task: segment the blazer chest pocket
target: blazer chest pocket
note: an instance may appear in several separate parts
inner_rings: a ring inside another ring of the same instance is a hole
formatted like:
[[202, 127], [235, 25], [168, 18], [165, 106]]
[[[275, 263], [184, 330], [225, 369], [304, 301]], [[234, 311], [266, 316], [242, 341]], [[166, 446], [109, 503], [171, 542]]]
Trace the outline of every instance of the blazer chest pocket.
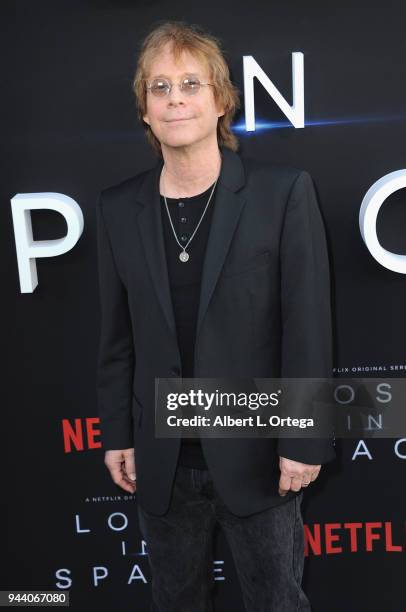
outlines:
[[271, 260], [269, 251], [265, 251], [258, 254], [253, 255], [248, 258], [238, 261], [234, 261], [230, 263], [224, 265], [221, 276], [223, 279], [233, 277], [247, 272], [252, 271], [267, 265]]
[[138, 427], [141, 427], [142, 419], [142, 414], [143, 408], [141, 404], [133, 392], [132, 407], [132, 411], [134, 419], [134, 425]]

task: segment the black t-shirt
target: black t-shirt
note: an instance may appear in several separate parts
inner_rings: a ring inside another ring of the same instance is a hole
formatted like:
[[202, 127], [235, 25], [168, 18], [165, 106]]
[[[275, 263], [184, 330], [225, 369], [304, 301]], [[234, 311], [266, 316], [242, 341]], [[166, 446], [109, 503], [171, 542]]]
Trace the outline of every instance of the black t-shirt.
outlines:
[[[189, 255], [189, 260], [185, 262], [180, 261], [179, 255], [182, 251], [173, 234], [163, 196], [161, 194], [161, 215], [167, 261], [168, 273], [182, 366], [182, 377], [187, 378], [194, 376], [193, 368], [195, 337], [201, 285], [202, 268], [215, 200], [216, 188], [197, 231], [186, 250]], [[173, 226], [179, 241], [182, 245], [186, 245], [200, 219], [211, 193], [214, 183], [205, 192], [188, 198], [166, 198]], [[202, 450], [200, 440], [195, 438], [182, 438], [178, 464], [207, 470], [207, 465]]]

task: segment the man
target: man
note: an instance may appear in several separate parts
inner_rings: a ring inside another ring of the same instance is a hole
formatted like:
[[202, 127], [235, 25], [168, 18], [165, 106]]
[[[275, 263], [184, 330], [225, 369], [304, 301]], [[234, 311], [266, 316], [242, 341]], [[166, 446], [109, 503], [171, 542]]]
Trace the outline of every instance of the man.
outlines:
[[328, 259], [322, 220], [309, 174], [287, 165], [242, 160], [237, 152], [238, 142], [229, 127], [239, 101], [217, 39], [183, 22], [167, 22], [154, 29], [146, 38], [140, 52], [134, 85], [140, 117], [159, 159], [156, 166], [102, 192], [97, 209], [99, 272], [102, 319], [98, 368], [98, 395], [105, 463], [115, 483], [132, 494], [135, 490], [141, 530], [147, 543], [152, 576], [152, 610], [182, 612], [211, 611], [210, 593], [213, 583], [211, 556], [212, 534], [216, 521], [224, 529], [237, 569], [247, 611], [288, 612], [311, 609], [301, 584], [304, 559], [303, 524], [300, 508], [303, 491], [318, 475], [322, 464], [336, 457], [331, 440], [267, 439], [204, 439], [196, 441], [154, 437], [154, 377], [329, 377], [331, 373], [331, 325]]

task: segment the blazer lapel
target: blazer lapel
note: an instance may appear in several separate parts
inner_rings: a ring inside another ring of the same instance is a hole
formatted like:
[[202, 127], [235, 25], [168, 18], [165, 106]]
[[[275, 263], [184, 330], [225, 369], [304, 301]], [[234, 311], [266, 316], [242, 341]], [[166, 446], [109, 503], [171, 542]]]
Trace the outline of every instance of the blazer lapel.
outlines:
[[[198, 316], [196, 331], [196, 342], [206, 312], [219, 275], [231, 243], [232, 238], [237, 226], [238, 220], [246, 200], [243, 194], [236, 193], [245, 183], [243, 164], [238, 154], [225, 147], [221, 147], [222, 163], [219, 179], [216, 186], [215, 203], [203, 265]], [[137, 217], [142, 241], [155, 290], [168, 324], [176, 339], [176, 327], [171, 296], [166, 258], [160, 207], [159, 179], [164, 161], [160, 158], [155, 167], [147, 173], [137, 195], [137, 199], [143, 206]]]
[[172, 303], [169, 281], [161, 216], [159, 182], [163, 162], [161, 158], [152, 170], [146, 174], [144, 181], [137, 195], [137, 200], [144, 205], [137, 217], [142, 241], [151, 276], [157, 296], [170, 329], [176, 338], [176, 327]]
[[216, 188], [216, 198], [203, 266], [198, 317], [196, 331], [196, 341], [201, 330], [201, 326], [217, 281], [233, 238], [241, 212], [246, 201], [244, 193], [236, 193], [244, 184], [245, 180], [242, 162], [239, 156], [224, 146], [221, 150], [223, 156], [220, 176]]

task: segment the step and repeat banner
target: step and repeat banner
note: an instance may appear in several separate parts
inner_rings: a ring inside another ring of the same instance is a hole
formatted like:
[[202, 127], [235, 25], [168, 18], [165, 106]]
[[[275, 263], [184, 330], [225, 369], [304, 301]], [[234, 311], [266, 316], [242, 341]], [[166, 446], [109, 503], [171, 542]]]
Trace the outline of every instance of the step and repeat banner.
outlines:
[[[100, 317], [97, 276], [95, 207], [99, 191], [152, 166], [156, 159], [137, 117], [131, 86], [140, 42], [159, 20], [175, 19], [198, 24], [222, 40], [234, 82], [241, 92], [241, 108], [233, 124], [243, 157], [289, 164], [308, 171], [313, 177], [327, 233], [333, 287], [334, 377], [403, 378], [406, 371], [406, 154], [405, 5], [401, 2], [342, 2], [331, 6], [323, 2], [204, 2], [204, 6], [187, 2], [88, 1], [76, 2], [3, 2], [3, 143], [1, 197], [3, 338], [6, 346], [3, 384], [6, 399], [2, 414], [3, 488], [1, 498], [5, 510], [0, 589], [69, 591], [71, 608], [147, 612], [150, 593], [148, 546], [139, 533], [135, 496], [127, 495], [113, 483], [104, 464], [96, 399], [96, 370]], [[404, 585], [405, 572], [406, 431], [395, 437], [374, 439], [369, 435], [336, 440], [337, 460], [322, 467], [319, 478], [305, 492], [302, 507], [305, 526], [306, 555], [303, 585], [315, 612], [399, 612], [406, 609]], [[221, 530], [216, 533], [213, 569], [216, 611], [244, 611], [234, 563]], [[380, 427], [379, 415], [374, 415], [364, 427]]]

